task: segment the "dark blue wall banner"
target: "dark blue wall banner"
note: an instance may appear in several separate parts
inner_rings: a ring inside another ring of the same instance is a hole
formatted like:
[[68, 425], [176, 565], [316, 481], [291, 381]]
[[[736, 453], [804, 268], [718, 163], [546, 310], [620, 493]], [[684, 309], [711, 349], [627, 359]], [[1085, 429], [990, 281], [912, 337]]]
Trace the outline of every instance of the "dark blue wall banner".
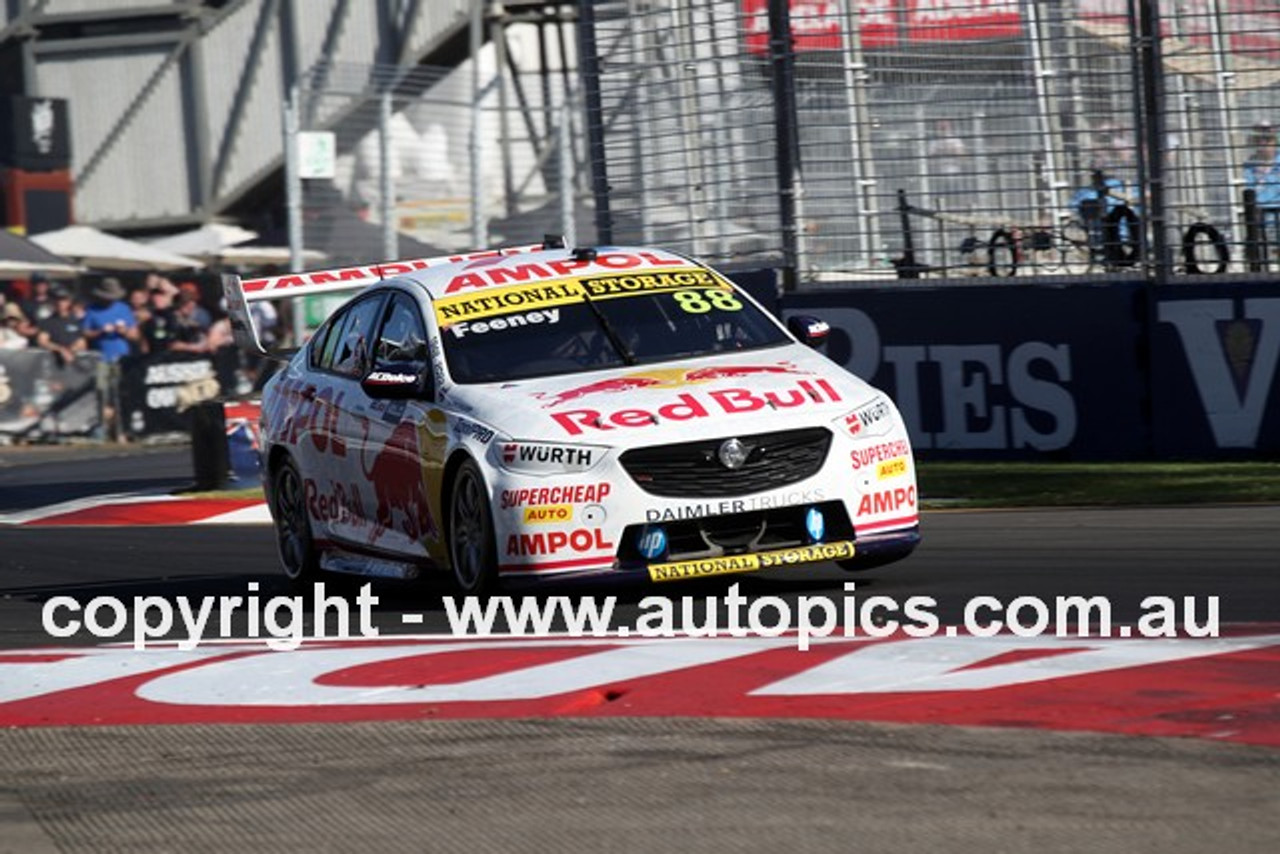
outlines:
[[1161, 456], [1275, 457], [1280, 451], [1280, 284], [1242, 283], [1229, 285], [1185, 284], [1158, 289], [1153, 337], [1152, 386], [1154, 451]]
[[854, 286], [785, 296], [782, 314], [814, 314], [834, 327], [826, 354], [891, 395], [904, 415], [917, 451], [929, 458], [1015, 458], [1110, 459], [1138, 458], [1149, 454], [1149, 404], [1141, 333], [1147, 305], [1141, 283], [1108, 283], [1104, 285], [964, 285], [865, 287]]
[[211, 354], [175, 353], [168, 352], [127, 358], [121, 364], [120, 399], [124, 429], [133, 437], [170, 433], [185, 433], [191, 431], [192, 407], [234, 391], [237, 356], [234, 348], [228, 347]]
[[1109, 282], [1097, 285], [906, 285], [870, 287], [852, 285], [784, 297], [782, 314], [815, 314], [833, 324], [828, 356], [889, 393], [903, 412], [918, 451], [935, 458], [1024, 458], [1050, 455], [1066, 459], [1215, 458], [1263, 458], [1280, 456], [1280, 283], [1181, 283], [1155, 288], [1140, 282]]

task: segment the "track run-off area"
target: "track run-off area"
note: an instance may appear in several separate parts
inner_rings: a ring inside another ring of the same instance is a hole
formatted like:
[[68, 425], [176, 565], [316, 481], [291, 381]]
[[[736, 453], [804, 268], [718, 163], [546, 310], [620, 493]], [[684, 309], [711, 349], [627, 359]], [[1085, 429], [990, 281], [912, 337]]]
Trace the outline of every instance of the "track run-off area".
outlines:
[[[1273, 850], [1280, 765], [1280, 590], [1275, 574], [1280, 508], [1268, 506], [925, 512], [919, 551], [899, 565], [853, 575], [830, 565], [650, 587], [536, 591], [542, 604], [557, 595], [615, 597], [614, 625], [636, 626], [649, 596], [725, 599], [731, 585], [750, 602], [772, 597], [797, 612], [805, 600], [931, 599], [939, 630], [932, 636], [818, 637], [802, 652], [794, 635], [704, 638], [451, 636], [443, 602], [451, 593], [445, 580], [371, 581], [370, 636], [304, 641], [297, 649], [271, 649], [251, 635], [246, 611], [233, 615], [229, 636], [180, 650], [178, 633], [138, 651], [127, 636], [106, 643], [86, 632], [55, 639], [42, 625], [43, 606], [56, 596], [86, 606], [98, 597], [180, 599], [297, 595], [277, 573], [273, 534], [257, 501], [199, 502], [169, 495], [188, 475], [185, 451], [0, 465], [0, 780], [0, 788], [0, 826], [32, 844], [0, 850], [150, 850], [180, 840], [186, 850], [224, 850], [229, 839], [284, 850], [380, 848], [384, 850], [549, 850], [548, 820], [576, 828], [575, 843], [638, 851], [704, 844], [762, 851], [791, 839], [812, 850], [849, 849], [825, 832], [857, 832], [865, 850], [981, 843], [1015, 850], [1088, 844], [1096, 850], [1200, 850], [1211, 841], [1236, 851]], [[1113, 637], [973, 637], [963, 632], [965, 605], [977, 595], [1008, 603], [1022, 597], [1102, 596], [1110, 603]], [[1120, 638], [1119, 628], [1136, 628], [1151, 595], [1204, 610], [1216, 596], [1218, 637]], [[479, 790], [507, 805], [501, 818], [484, 824]], [[334, 579], [328, 591], [354, 602], [363, 579]], [[1095, 836], [1072, 836], [1071, 810], [1095, 824]], [[367, 787], [349, 806], [339, 796], [346, 783]], [[156, 806], [155, 822], [141, 819], [143, 804]], [[412, 834], [442, 833], [434, 847]]]

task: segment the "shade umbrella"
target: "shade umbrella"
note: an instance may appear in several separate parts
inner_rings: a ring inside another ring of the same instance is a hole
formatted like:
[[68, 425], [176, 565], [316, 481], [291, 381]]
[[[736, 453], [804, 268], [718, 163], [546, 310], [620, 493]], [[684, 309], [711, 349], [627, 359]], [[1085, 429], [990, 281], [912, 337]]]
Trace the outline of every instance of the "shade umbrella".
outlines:
[[[276, 266], [283, 267], [291, 265], [291, 251], [288, 247], [274, 246], [243, 245], [229, 247], [219, 254], [215, 260], [228, 267], [243, 266]], [[303, 249], [302, 254], [303, 265], [310, 265], [324, 262], [327, 256], [319, 250]]]
[[0, 278], [27, 278], [37, 273], [53, 278], [67, 278], [79, 275], [84, 270], [66, 259], [52, 253], [32, 241], [5, 230], [0, 230]]
[[149, 245], [172, 252], [209, 261], [222, 255], [226, 250], [257, 238], [259, 233], [233, 224], [213, 222], [205, 224], [195, 229], [148, 241]]
[[203, 268], [204, 264], [198, 260], [143, 243], [119, 237], [88, 226], [76, 225], [35, 235], [30, 239], [47, 250], [92, 268], [103, 270], [152, 270], [159, 271]]

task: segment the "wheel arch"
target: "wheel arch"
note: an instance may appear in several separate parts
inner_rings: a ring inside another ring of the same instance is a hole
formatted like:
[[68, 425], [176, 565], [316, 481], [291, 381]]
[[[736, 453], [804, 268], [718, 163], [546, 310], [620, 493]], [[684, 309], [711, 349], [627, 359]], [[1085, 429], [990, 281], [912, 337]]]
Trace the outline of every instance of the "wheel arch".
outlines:
[[285, 461], [292, 459], [291, 455], [285, 446], [277, 444], [271, 447], [265, 462], [266, 476], [263, 480], [265, 496], [269, 507], [273, 505], [274, 478], [277, 472]]
[[479, 465], [468, 451], [462, 448], [456, 448], [446, 461], [441, 484], [440, 508], [442, 517], [441, 524], [441, 532], [447, 543], [452, 533], [450, 529], [452, 504], [454, 496], [454, 486], [458, 471], [466, 461], [470, 461]]

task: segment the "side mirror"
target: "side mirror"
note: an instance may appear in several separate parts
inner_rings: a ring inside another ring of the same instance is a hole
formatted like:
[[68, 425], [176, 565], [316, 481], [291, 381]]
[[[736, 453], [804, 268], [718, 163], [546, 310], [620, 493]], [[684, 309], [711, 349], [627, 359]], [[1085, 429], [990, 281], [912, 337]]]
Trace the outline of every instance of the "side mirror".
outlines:
[[831, 331], [828, 323], [816, 317], [801, 315], [791, 316], [787, 321], [788, 330], [801, 342], [816, 349], [822, 347]]
[[362, 389], [372, 399], [405, 399], [426, 397], [429, 390], [429, 369], [426, 365], [416, 362], [395, 362], [378, 364], [361, 382]]

